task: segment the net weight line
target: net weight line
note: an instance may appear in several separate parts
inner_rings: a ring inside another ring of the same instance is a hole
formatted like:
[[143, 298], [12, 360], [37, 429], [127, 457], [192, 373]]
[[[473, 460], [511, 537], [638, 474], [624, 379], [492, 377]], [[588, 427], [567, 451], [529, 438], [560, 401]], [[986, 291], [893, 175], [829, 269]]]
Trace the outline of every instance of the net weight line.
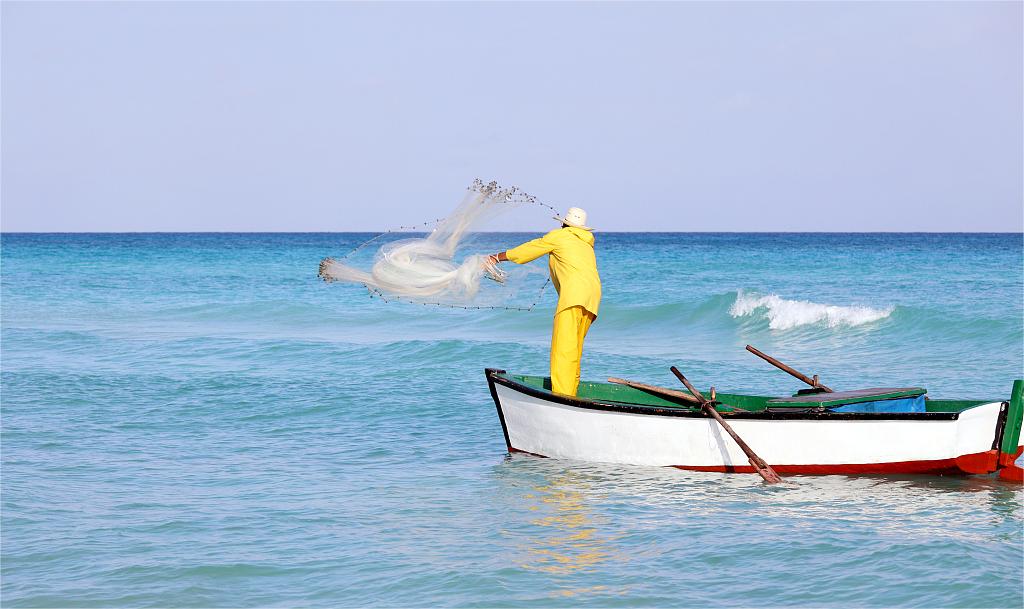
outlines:
[[[371, 298], [378, 298], [386, 303], [395, 302], [405, 302], [427, 306], [436, 306], [445, 308], [469, 310], [485, 310], [532, 311], [540, 302], [551, 280], [549, 276], [540, 288], [534, 300], [528, 307], [518, 307], [483, 305], [472, 306], [438, 302], [421, 302], [396, 296], [387, 296], [378, 288], [363, 284]], [[338, 259], [326, 258], [321, 262], [319, 276], [327, 283], [334, 281], [323, 275], [324, 264], [333, 260], [347, 260], [370, 244], [388, 235], [403, 232], [423, 232], [431, 226], [437, 226], [447, 218], [439, 218], [410, 226], [400, 226], [389, 229], [363, 242]], [[548, 209], [558, 216], [558, 210], [513, 186], [504, 197], [506, 202], [513, 205], [520, 204], [534, 204]], [[466, 190], [489, 194], [500, 188], [495, 180], [485, 184], [481, 179], [476, 179]]]
[[[430, 220], [420, 224], [411, 226], [399, 226], [385, 231], [360, 244], [356, 247], [336, 260], [346, 260], [364, 248], [371, 243], [389, 234], [404, 232], [424, 232], [424, 229], [432, 225], [436, 225], [445, 220], [445, 218], [437, 218], [439, 219]], [[325, 278], [325, 281], [331, 281]]]
[[368, 291], [370, 298], [378, 298], [386, 303], [395, 302], [407, 302], [411, 304], [417, 304], [425, 306], [435, 306], [445, 308], [469, 310], [501, 310], [530, 312], [539, 304], [547, 287], [552, 281], [548, 278], [539, 290], [537, 295], [533, 302], [527, 307], [514, 307], [502, 306], [480, 305], [475, 306], [436, 302], [419, 302], [395, 296], [388, 297], [379, 289], [364, 285]]

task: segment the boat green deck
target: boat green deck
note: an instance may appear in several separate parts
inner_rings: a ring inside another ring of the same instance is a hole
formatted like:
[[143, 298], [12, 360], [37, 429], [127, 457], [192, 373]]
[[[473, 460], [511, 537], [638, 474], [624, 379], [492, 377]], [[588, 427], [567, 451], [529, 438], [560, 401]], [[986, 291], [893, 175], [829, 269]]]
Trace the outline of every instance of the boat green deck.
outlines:
[[[695, 409], [695, 405], [689, 402], [667, 399], [647, 392], [623, 385], [588, 381], [581, 381], [577, 394], [578, 399], [627, 404], [638, 406], [649, 406], [653, 408], [672, 408]], [[724, 413], [732, 411], [732, 406], [749, 411], [762, 411], [776, 404], [768, 403], [785, 396], [760, 396], [721, 392], [717, 392], [717, 400], [722, 403], [715, 408]], [[926, 412], [959, 412], [992, 401], [967, 399], [953, 400], [930, 399], [926, 403]], [[550, 391], [550, 381], [548, 377], [506, 374], [502, 375], [531, 387]], [[908, 388], [893, 391], [922, 392], [920, 388]], [[809, 394], [809, 398], [820, 400], [821, 394]], [[814, 402], [798, 405], [802, 407], [815, 407]], [[870, 400], [885, 399], [874, 396]]]

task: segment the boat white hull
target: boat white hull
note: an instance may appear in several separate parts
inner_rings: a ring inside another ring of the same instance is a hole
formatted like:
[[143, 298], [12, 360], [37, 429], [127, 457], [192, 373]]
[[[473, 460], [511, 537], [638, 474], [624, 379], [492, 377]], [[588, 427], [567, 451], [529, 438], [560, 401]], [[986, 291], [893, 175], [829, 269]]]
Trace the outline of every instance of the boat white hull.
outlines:
[[[996, 470], [996, 437], [1005, 402], [989, 402], [958, 413], [850, 416], [780, 416], [764, 413], [729, 416], [729, 424], [762, 458], [781, 473], [829, 474], [834, 473], [983, 473]], [[620, 411], [611, 406], [566, 398], [509, 383], [496, 382], [488, 376], [509, 450], [549, 457], [601, 462], [674, 467], [707, 471], [752, 471], [743, 452], [713, 419], [696, 413], [667, 412], [661, 408], [658, 413]]]

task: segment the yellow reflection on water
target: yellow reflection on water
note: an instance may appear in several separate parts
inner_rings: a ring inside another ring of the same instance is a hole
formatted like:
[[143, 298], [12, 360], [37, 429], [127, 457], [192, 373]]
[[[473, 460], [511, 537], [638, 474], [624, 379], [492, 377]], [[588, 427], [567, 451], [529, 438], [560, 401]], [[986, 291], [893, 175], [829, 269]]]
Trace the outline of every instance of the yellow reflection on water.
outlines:
[[551, 596], [571, 597], [579, 595], [600, 593], [608, 591], [607, 587], [602, 585], [598, 585], [587, 588], [571, 589], [564, 589], [558, 590], [552, 593]]
[[[527, 560], [521, 567], [556, 574], [568, 574], [592, 567], [609, 559], [612, 555], [609, 538], [598, 533], [604, 523], [596, 521], [592, 512], [587, 506], [586, 484], [577, 477], [568, 472], [549, 479], [546, 485], [533, 487], [535, 492], [524, 496], [528, 500], [538, 502], [527, 509], [546, 513], [543, 517], [532, 520], [531, 524], [544, 528], [542, 534], [531, 538], [527, 550]], [[562, 590], [559, 595], [573, 595], [584, 591]]]

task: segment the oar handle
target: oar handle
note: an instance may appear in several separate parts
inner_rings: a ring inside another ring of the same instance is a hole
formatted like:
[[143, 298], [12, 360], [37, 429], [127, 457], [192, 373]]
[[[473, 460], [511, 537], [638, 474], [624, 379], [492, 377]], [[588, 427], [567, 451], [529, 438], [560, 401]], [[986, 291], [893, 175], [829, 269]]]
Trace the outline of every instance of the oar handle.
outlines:
[[803, 374], [789, 366], [770, 356], [762, 352], [751, 345], [746, 345], [746, 350], [759, 357], [776, 367], [802, 381], [812, 387], [823, 390], [826, 392], [833, 392], [832, 389], [820, 383], [816, 374], [813, 378]]
[[686, 378], [675, 366], [671, 366], [670, 369], [673, 374], [683, 383], [691, 394], [703, 405], [710, 403]]

